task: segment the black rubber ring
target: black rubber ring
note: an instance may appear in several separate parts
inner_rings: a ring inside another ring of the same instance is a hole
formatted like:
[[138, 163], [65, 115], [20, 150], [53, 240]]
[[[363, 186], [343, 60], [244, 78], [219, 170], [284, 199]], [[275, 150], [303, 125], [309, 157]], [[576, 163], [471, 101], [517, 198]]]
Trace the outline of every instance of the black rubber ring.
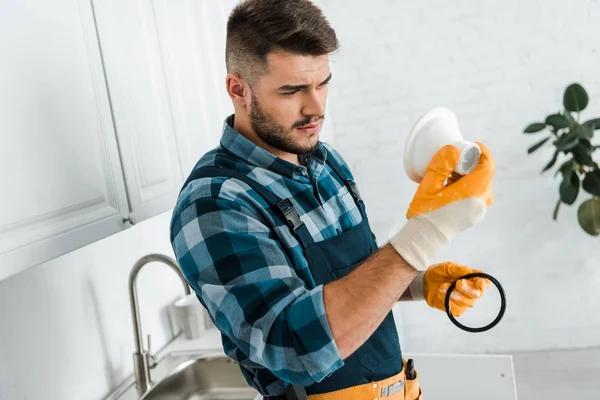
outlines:
[[[506, 310], [506, 298], [504, 290], [499, 281], [492, 276], [485, 273], [481, 273], [477, 273], [467, 274], [453, 283], [449, 288], [446, 294], [445, 301], [445, 309], [448, 316], [452, 323], [461, 329], [466, 331], [475, 333], [482, 332], [489, 330], [498, 324], [503, 317]], [[452, 292], [455, 288], [458, 281], [464, 279], [476, 278], [477, 277], [486, 278], [492, 282], [497, 288], [500, 294], [501, 300], [501, 305], [499, 314], [491, 323], [483, 327], [477, 328], [468, 327], [457, 321], [450, 311], [450, 297]]]

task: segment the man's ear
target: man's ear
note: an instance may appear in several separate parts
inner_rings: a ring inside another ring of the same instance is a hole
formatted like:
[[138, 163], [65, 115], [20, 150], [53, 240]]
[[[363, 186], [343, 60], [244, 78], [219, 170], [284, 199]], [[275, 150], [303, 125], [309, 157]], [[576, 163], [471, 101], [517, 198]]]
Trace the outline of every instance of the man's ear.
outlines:
[[245, 81], [240, 76], [236, 74], [231, 73], [226, 76], [226, 89], [235, 106], [245, 108], [248, 106], [249, 92], [249, 87]]

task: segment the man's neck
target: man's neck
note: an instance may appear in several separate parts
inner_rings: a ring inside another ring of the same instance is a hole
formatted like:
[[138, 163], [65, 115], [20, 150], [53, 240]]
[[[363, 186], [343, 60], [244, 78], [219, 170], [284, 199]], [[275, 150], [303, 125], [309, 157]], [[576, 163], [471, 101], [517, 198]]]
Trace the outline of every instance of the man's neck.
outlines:
[[301, 165], [300, 159], [297, 154], [285, 152], [271, 145], [265, 141], [256, 133], [247, 117], [241, 117], [236, 114], [234, 117], [233, 129], [242, 135], [256, 145], [262, 148], [277, 157], [294, 164]]

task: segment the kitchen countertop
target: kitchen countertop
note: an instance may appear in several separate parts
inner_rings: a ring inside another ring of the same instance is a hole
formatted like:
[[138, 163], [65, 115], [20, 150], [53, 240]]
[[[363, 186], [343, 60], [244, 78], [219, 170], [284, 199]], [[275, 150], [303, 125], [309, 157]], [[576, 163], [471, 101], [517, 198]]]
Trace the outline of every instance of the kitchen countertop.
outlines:
[[[517, 396], [512, 355], [441, 354], [403, 353], [404, 358], [413, 358], [423, 392], [428, 400], [517, 400]], [[187, 340], [180, 335], [167, 345], [156, 356], [158, 360], [167, 354], [176, 354], [223, 353], [220, 332], [214, 328], [204, 332], [201, 338], [193, 340]], [[123, 399], [123, 393], [130, 388], [134, 378], [130, 378], [122, 387], [104, 400]]]

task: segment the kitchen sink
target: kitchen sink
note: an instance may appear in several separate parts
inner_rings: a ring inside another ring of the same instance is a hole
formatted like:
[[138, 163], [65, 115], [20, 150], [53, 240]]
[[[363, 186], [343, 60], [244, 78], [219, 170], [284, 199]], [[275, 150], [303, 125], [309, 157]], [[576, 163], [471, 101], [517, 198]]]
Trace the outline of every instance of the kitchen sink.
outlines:
[[199, 353], [195, 354], [177, 353], [170, 353], [160, 360], [151, 371], [152, 385], [148, 391], [141, 397], [137, 395], [135, 387], [131, 384], [119, 394], [112, 395], [109, 399], [120, 400], [249, 400], [262, 399], [258, 392], [248, 385], [239, 368], [238, 364], [222, 353]]
[[237, 364], [229, 358], [223, 355], [211, 355], [191, 359], [180, 364], [169, 374], [153, 386], [141, 399], [146, 400], [227, 400], [231, 399], [242, 400], [252, 400], [257, 397], [258, 392], [248, 386]]

